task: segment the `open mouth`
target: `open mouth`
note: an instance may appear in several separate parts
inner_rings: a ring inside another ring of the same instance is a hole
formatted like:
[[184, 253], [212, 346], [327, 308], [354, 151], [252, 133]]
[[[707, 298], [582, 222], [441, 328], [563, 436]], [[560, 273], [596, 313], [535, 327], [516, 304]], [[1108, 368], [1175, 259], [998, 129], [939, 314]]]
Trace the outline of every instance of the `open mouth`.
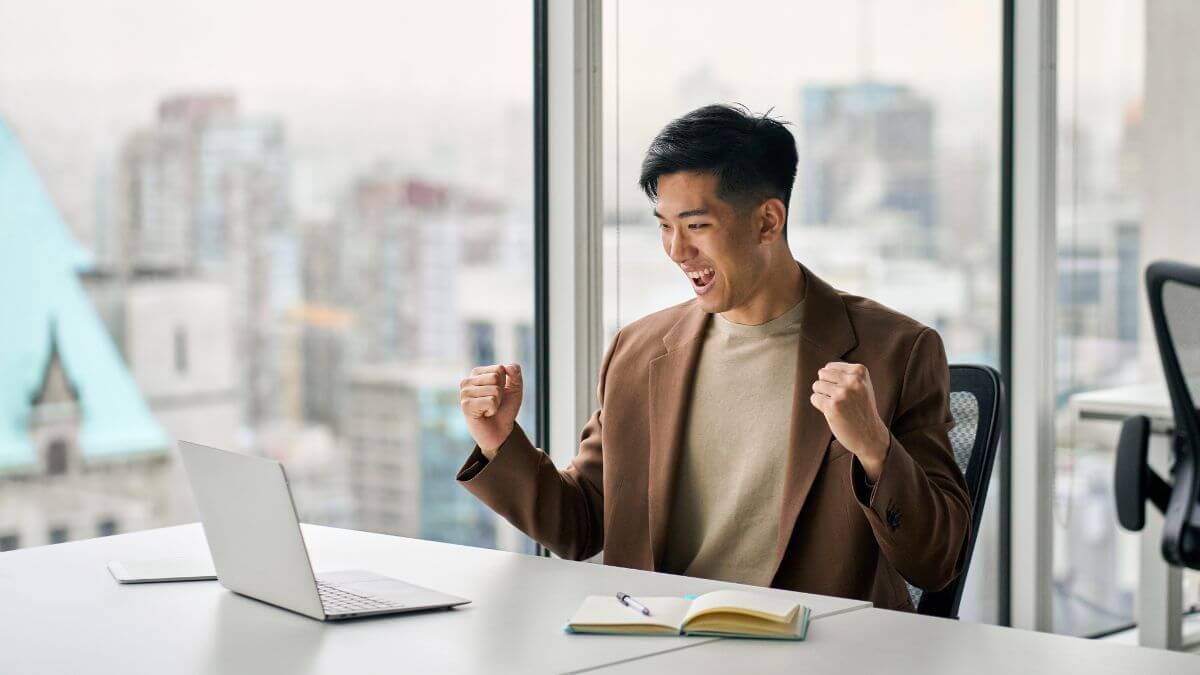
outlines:
[[715, 270], [711, 268], [706, 268], [699, 271], [687, 273], [695, 291], [699, 294], [706, 292], [713, 284], [715, 280]]

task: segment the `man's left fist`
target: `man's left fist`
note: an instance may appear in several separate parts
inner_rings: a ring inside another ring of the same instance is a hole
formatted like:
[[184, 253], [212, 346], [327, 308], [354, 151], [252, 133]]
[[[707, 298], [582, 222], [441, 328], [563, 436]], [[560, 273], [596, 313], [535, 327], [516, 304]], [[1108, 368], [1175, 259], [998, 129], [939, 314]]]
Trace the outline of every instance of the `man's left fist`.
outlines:
[[890, 431], [880, 418], [878, 414], [868, 369], [864, 365], [839, 362], [830, 362], [818, 371], [818, 378], [812, 385], [811, 404], [823, 413], [836, 439], [851, 452], [856, 455], [871, 483], [879, 479], [890, 443]]

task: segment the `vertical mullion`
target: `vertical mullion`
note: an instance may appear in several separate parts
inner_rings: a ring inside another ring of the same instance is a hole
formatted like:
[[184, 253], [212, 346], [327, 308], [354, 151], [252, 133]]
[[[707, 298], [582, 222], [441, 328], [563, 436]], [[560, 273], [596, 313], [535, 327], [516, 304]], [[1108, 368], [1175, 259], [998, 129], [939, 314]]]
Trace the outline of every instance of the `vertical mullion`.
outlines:
[[1011, 622], [1014, 627], [1045, 631], [1052, 630], [1052, 580], [1053, 538], [1052, 521], [1055, 391], [1055, 314], [1057, 281], [1055, 215], [1057, 0], [1017, 0], [1014, 15], [1013, 183], [1013, 212], [1012, 261], [1021, 261], [1020, 274], [1012, 274], [1012, 351], [1022, 357], [1011, 363], [1012, 438], [1011, 445]]
[[1011, 627], [1011, 490], [1012, 486], [1011, 431], [1012, 407], [1012, 350], [1013, 244], [1013, 100], [1014, 64], [1013, 60], [1015, 0], [1004, 0], [1002, 27], [1001, 160], [1000, 213], [1000, 372], [1004, 392], [999, 481], [1000, 512], [999, 517], [998, 624]]
[[567, 0], [545, 3], [544, 99], [545, 103], [545, 201], [545, 320], [546, 394], [547, 427], [544, 447], [558, 466], [571, 461], [577, 450], [579, 435], [595, 407], [598, 372], [603, 351], [601, 288], [601, 192], [602, 170], [601, 137], [601, 0]]
[[[534, 197], [533, 201], [534, 221], [534, 327], [536, 396], [534, 401], [536, 422], [535, 443], [546, 452], [550, 451], [549, 418], [549, 347], [550, 335], [548, 286], [549, 282], [548, 225], [549, 221], [548, 161], [548, 53], [547, 0], [533, 0], [533, 109]], [[541, 544], [535, 542], [537, 555], [547, 555]]]

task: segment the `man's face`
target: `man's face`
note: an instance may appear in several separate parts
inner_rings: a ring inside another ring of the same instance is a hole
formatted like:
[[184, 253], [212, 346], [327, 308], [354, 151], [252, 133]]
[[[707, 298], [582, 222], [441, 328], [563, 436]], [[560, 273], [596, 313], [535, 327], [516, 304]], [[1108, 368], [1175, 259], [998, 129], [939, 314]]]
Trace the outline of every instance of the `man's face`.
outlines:
[[664, 250], [686, 276], [704, 311], [711, 313], [722, 313], [744, 305], [760, 290], [765, 280], [767, 260], [753, 214], [742, 217], [733, 206], [717, 196], [718, 179], [713, 174], [683, 172], [660, 176], [657, 183], [658, 197], [655, 213], [659, 223]]

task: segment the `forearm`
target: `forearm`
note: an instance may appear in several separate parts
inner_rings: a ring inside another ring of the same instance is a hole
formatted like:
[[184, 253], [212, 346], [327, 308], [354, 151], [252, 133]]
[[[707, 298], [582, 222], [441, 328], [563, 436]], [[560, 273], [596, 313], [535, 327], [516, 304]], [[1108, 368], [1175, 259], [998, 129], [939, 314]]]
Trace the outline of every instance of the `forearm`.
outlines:
[[[868, 520], [883, 553], [897, 570], [913, 584], [927, 590], [938, 590], [957, 577], [961, 551], [970, 531], [970, 507], [960, 480], [936, 463], [928, 472], [899, 439], [893, 438], [877, 480], [870, 481], [862, 465], [856, 460], [851, 463], [852, 481], [861, 509]], [[919, 441], [908, 439], [910, 445]]]
[[586, 455], [582, 452], [570, 469], [559, 471], [547, 455], [531, 444], [518, 424], [490, 462], [477, 446], [456, 477], [462, 485], [490, 508], [536, 541], [564, 558], [581, 559], [590, 557], [603, 548], [602, 515], [602, 498], [599, 488], [580, 474], [591, 470]]

